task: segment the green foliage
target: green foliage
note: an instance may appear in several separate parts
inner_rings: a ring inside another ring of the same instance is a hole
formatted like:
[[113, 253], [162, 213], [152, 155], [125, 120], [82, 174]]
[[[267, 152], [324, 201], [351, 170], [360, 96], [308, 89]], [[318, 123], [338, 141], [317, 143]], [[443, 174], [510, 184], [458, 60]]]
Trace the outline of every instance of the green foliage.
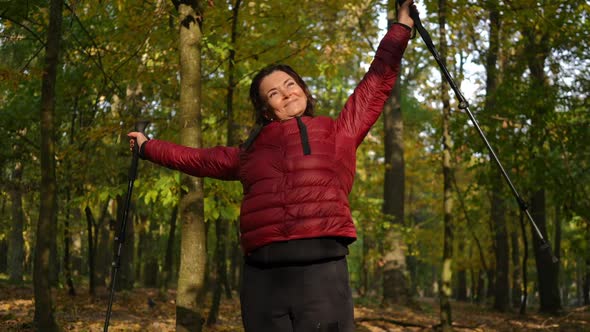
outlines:
[[207, 222], [215, 221], [220, 218], [226, 221], [230, 221], [237, 220], [239, 216], [239, 204], [242, 193], [242, 188], [236, 182], [228, 182], [208, 179], [205, 183], [205, 190], [206, 196], [204, 200], [205, 206], [205, 218]]

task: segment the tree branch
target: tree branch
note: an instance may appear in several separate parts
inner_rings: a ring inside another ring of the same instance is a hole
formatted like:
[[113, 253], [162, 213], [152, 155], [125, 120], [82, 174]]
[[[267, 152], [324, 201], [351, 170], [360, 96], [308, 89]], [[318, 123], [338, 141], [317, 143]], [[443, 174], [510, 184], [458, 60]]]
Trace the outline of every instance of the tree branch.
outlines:
[[43, 38], [35, 33], [35, 32], [25, 25], [16, 20], [11, 18], [11, 17], [6, 16], [6, 11], [4, 11], [4, 12], [0, 14], [0, 19], [4, 19], [14, 23], [16, 25], [22, 28], [31, 34], [34, 38], [36, 40], [46, 48], [46, 44]]
[[[95, 63], [97, 67], [103, 75], [105, 82], [110, 81], [118, 91], [122, 94], [124, 90], [120, 87], [119, 87], [117, 83], [111, 76], [107, 74], [102, 63], [101, 49], [96, 42], [95, 39], [86, 28], [77, 15], [74, 10], [69, 4], [65, 3], [65, 6], [70, 12], [82, 30], [88, 37], [92, 45], [97, 51], [97, 56], [95, 57], [91, 55], [86, 52], [85, 48], [79, 40], [73, 35], [74, 39], [82, 48], [82, 52], [87, 55], [88, 58]], [[94, 58], [98, 58], [97, 60]]]

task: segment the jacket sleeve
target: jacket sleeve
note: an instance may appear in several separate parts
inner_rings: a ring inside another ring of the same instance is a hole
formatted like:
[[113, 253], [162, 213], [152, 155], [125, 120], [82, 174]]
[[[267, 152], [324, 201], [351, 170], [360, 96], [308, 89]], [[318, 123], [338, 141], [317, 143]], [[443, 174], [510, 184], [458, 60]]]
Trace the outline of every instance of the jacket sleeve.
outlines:
[[220, 146], [211, 148], [195, 148], [183, 146], [168, 142], [154, 139], [145, 142], [142, 146], [142, 158], [171, 169], [177, 170], [190, 175], [198, 177], [209, 177], [224, 180], [237, 180], [239, 167], [239, 147], [224, 147]]
[[401, 24], [394, 24], [381, 41], [368, 71], [347, 101], [336, 121], [337, 129], [340, 134], [353, 138], [358, 147], [372, 126], [377, 120], [391, 92], [399, 74], [402, 56], [407, 46], [411, 31], [408, 27]]

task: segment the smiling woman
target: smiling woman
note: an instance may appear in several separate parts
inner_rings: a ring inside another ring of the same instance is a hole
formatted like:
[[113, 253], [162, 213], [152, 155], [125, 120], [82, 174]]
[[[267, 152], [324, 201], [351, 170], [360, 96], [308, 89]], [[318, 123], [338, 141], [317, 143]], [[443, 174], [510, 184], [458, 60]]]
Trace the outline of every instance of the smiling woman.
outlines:
[[266, 101], [274, 114], [269, 114], [269, 119], [286, 120], [297, 116], [301, 116], [305, 111], [307, 103], [307, 98], [303, 90], [290, 75], [282, 71], [277, 70], [263, 79], [259, 87], [260, 94], [266, 98]]
[[413, 24], [408, 12], [413, 1], [407, 0], [398, 11], [398, 23], [392, 26], [382, 40], [367, 73], [351, 95], [336, 120], [325, 116], [314, 116], [314, 99], [302, 78], [288, 65], [274, 65], [263, 68], [253, 79], [250, 88], [250, 97], [256, 113], [256, 124], [245, 143], [237, 147], [191, 148], [155, 139], [148, 141], [142, 133], [132, 132], [128, 136], [137, 139], [141, 157], [159, 164], [194, 176], [241, 181], [244, 193], [240, 213], [240, 239], [244, 254], [243, 287], [241, 291], [242, 318], [246, 332], [354, 331], [354, 311], [347, 266], [348, 245], [356, 240], [356, 232], [348, 201], [356, 171], [356, 150], [378, 118], [398, 76], [402, 57], [408, 42]]
[[[262, 125], [266, 122], [276, 119], [281, 120], [303, 115], [313, 116], [315, 101], [308, 87], [299, 74], [288, 65], [279, 64], [268, 66], [259, 71], [257, 75], [253, 78], [250, 88], [250, 99], [254, 107], [256, 114], [256, 123]], [[291, 103], [294, 99], [298, 99], [296, 105], [299, 113], [283, 118], [279, 117], [276, 112], [286, 96], [287, 103]], [[303, 110], [301, 113], [301, 106], [303, 106]]]

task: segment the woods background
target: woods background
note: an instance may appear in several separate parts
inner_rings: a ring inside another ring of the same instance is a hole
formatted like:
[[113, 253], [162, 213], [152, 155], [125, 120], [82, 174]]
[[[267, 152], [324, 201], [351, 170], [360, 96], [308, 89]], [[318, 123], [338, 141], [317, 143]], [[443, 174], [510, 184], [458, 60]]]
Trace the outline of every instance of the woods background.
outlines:
[[[367, 68], [378, 43], [393, 15], [394, 2], [361, 0], [209, 1], [120, 0], [100, 1], [0, 1], [0, 278], [4, 284], [33, 284], [35, 291], [35, 323], [46, 330], [57, 329], [51, 288], [66, 288], [73, 296], [81, 288], [92, 296], [107, 286], [127, 190], [130, 156], [127, 135], [138, 119], [150, 120], [149, 136], [193, 146], [237, 145], [246, 138], [255, 117], [247, 96], [251, 76], [270, 63], [288, 63], [303, 76], [318, 101], [317, 113], [335, 117]], [[586, 1], [505, 1], [421, 0], [421, 18], [476, 117], [559, 261], [554, 263], [540, 247], [540, 243], [465, 112], [458, 108], [455, 96], [442, 81], [438, 66], [418, 35], [411, 43], [403, 59], [402, 75], [379, 123], [374, 127], [357, 152], [357, 178], [350, 200], [359, 236], [348, 257], [352, 284], [359, 304], [410, 305], [422, 297], [440, 297], [441, 325], [449, 329], [452, 321], [450, 299], [480, 303], [493, 310], [526, 312], [528, 307], [551, 314], [590, 303], [590, 135], [588, 94], [590, 90], [590, 4]], [[191, 178], [147, 162], [140, 162], [117, 282], [118, 291], [141, 287], [176, 290], [176, 330], [198, 330], [204, 320], [215, 322], [221, 299], [238, 296], [241, 258], [237, 230], [241, 184]], [[200, 298], [210, 298], [206, 308]]]

